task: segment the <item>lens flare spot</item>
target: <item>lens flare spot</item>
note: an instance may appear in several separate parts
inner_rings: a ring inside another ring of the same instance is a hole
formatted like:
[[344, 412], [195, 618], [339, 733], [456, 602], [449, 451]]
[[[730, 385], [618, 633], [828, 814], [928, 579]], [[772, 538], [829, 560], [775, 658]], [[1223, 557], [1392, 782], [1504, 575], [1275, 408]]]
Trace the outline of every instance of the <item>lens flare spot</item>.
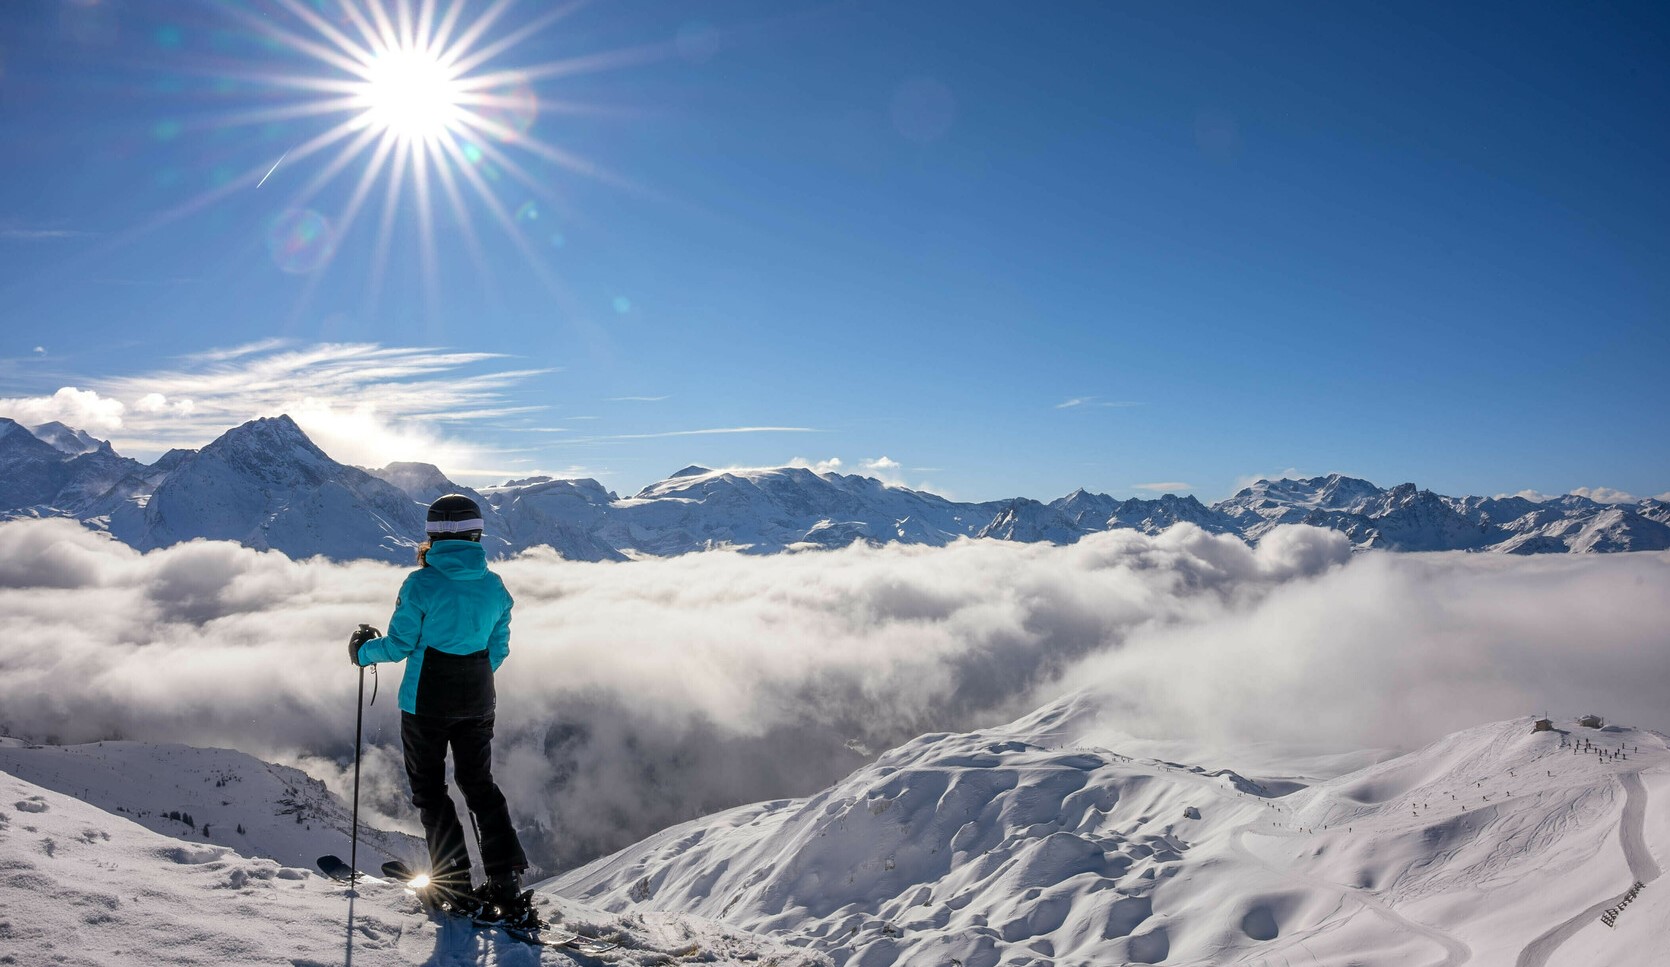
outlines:
[[536, 91], [526, 79], [518, 76], [495, 87], [482, 99], [482, 103], [476, 113], [488, 122], [486, 130], [498, 140], [512, 142], [517, 141], [531, 130], [538, 115], [539, 103]]
[[621, 315], [626, 315], [631, 311], [632, 305], [629, 299], [624, 296], [616, 296], [613, 300], [612, 304], [615, 312]]
[[552, 232], [548, 240], [553, 248], [560, 248], [566, 246], [566, 237], [560, 232]]
[[168, 49], [176, 49], [180, 47], [183, 41], [183, 32], [178, 26], [166, 25], [157, 28], [154, 32], [153, 37], [158, 46]]
[[289, 274], [306, 274], [316, 271], [328, 262], [335, 251], [337, 239], [331, 223], [322, 214], [310, 209], [288, 209], [272, 220], [267, 235], [268, 250], [277, 267]]
[[166, 142], [174, 139], [183, 131], [183, 126], [180, 122], [173, 120], [166, 120], [155, 123], [151, 130], [152, 137], [157, 141]]
[[529, 200], [520, 205], [515, 213], [515, 220], [520, 223], [527, 223], [537, 221], [539, 217], [539, 212], [536, 202]]

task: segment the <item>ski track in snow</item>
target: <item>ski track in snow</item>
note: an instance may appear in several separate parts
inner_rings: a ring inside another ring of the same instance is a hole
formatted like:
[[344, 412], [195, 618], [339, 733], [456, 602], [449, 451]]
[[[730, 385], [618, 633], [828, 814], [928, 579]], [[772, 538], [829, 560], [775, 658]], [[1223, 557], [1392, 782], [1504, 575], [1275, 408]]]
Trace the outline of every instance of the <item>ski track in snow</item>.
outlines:
[[[1648, 885], [1662, 874], [1646, 843], [1644, 829], [1648, 795], [1641, 781], [1639, 770], [1620, 774], [1619, 780], [1626, 792], [1626, 801], [1619, 827], [1619, 839], [1633, 880]], [[1516, 967], [1545, 967], [1553, 954], [1580, 931], [1596, 922], [1605, 910], [1620, 903], [1628, 888], [1616, 895], [1598, 902], [1538, 937], [1525, 947], [1516, 961]]]
[[[1591, 897], [1613, 893], [1621, 870], [1611, 843], [1620, 842], [1630, 871], [1644, 881], [1659, 874], [1650, 851], [1670, 829], [1647, 809], [1648, 790], [1659, 800], [1667, 760], [1655, 733], [1613, 728], [1600, 733], [1533, 732], [1529, 718], [1486, 724], [1278, 797], [1226, 772], [1107, 752], [1095, 738], [1044, 732], [1057, 716], [1047, 708], [1010, 726], [970, 734], [922, 736], [810, 799], [756, 804], [685, 824], [559, 878], [563, 890], [611, 910], [692, 910], [827, 952], [848, 967], [942, 967], [956, 957], [969, 967], [1095, 967], [1132, 962], [1247, 967], [1502, 967], [1516, 962], [1527, 942]], [[1657, 894], [1647, 893], [1613, 931], [1586, 940], [1584, 967], [1662, 967], [1654, 952], [1663, 924]], [[1578, 930], [1589, 924], [1615, 897], [1574, 918]], [[1110, 930], [1116, 914], [1139, 908], [1141, 919]], [[1077, 771], [1087, 781], [1063, 785], [1058, 773]], [[959, 783], [982, 794], [948, 796]], [[1641, 744], [1623, 761], [1618, 746]], [[1589, 737], [1595, 750], [1573, 747]]]
[[[1243, 837], [1247, 835], [1274, 836], [1294, 838], [1305, 834], [1252, 829], [1252, 823], [1262, 821], [1256, 819], [1232, 833], [1231, 846], [1246, 859], [1261, 866], [1277, 877], [1295, 880], [1325, 891], [1337, 892], [1344, 900], [1357, 903], [1394, 927], [1426, 937], [1444, 949], [1444, 956], [1432, 967], [1457, 967], [1471, 959], [1472, 951], [1467, 944], [1442, 931], [1409, 919], [1381, 900], [1366, 891], [1305, 874], [1296, 870], [1279, 868], [1266, 862], [1245, 847]], [[1268, 956], [1264, 951], [1246, 953], [1235, 962], [1244, 963], [1250, 958], [1262, 958]]]

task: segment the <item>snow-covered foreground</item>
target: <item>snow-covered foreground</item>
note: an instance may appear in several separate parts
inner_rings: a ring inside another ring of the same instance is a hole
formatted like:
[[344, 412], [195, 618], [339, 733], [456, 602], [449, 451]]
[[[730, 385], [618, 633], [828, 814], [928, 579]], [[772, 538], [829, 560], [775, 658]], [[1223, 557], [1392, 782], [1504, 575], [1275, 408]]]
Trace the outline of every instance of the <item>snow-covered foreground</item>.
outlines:
[[[244, 815], [244, 853], [210, 841], [166, 816], [204, 777], [204, 764], [222, 770], [242, 756], [218, 751], [108, 743], [103, 747], [40, 748], [0, 747], [0, 964], [139, 965], [349, 965], [595, 963], [599, 960], [554, 949], [537, 949], [501, 935], [425, 915], [414, 897], [397, 884], [368, 878], [355, 896], [290, 858], [313, 842], [323, 852], [347, 846], [335, 820], [346, 822], [340, 801], [311, 786], [310, 818], [299, 824], [283, 813], [257, 819], [270, 791], [256, 776], [215, 786], [225, 772], [211, 773], [209, 800], [187, 807], [199, 825], [214, 811]], [[812, 967], [825, 962], [818, 955], [782, 947], [738, 929], [680, 915], [611, 915], [549, 895], [540, 903], [549, 919], [622, 941], [622, 948], [604, 958], [622, 966], [743, 962]], [[80, 782], [90, 802], [16, 776], [18, 766], [66, 786]], [[164, 814], [108, 811], [93, 803], [129, 803], [153, 799]], [[291, 770], [268, 766], [282, 796]], [[361, 866], [373, 868], [380, 851], [361, 849]], [[371, 834], [374, 842], [398, 847], [400, 836]], [[283, 855], [284, 860], [254, 857], [252, 851]], [[172, 836], [141, 824], [178, 830]]]
[[[962, 735], [929, 734], [891, 752], [818, 796], [746, 806], [689, 823], [556, 879], [554, 889], [614, 912], [679, 910], [772, 934], [852, 965], [1238, 964], [1391, 967], [1482, 965], [1662, 965], [1670, 948], [1670, 890], [1655, 882], [1670, 858], [1670, 749], [1661, 733], [1560, 723], [1557, 731], [1533, 732], [1529, 717], [1460, 731], [1417, 751], [1328, 779], [1256, 779], [1220, 768], [1127, 757], [1095, 746], [1094, 708], [1067, 699], [1009, 726]], [[1599, 919], [1637, 880], [1646, 884], [1610, 928]]]
[[[1659, 881], [1670, 854], [1670, 743], [1661, 732], [1557, 722], [1555, 731], [1534, 732], [1529, 717], [1465, 729], [1405, 755], [1316, 756], [1256, 743], [1236, 771], [1108, 730], [1090, 693], [1060, 700], [1004, 728], [917, 737], [816, 796], [744, 806], [675, 827], [540, 886], [541, 906], [553, 921], [623, 942], [602, 958], [545, 949], [428, 916], [400, 885], [369, 878], [356, 896], [310, 869], [319, 852], [346, 853], [346, 806], [303, 773], [231, 751], [117, 742], [46, 748], [0, 739], [0, 964], [322, 964], [749, 963], [788, 965], [1224, 965], [1366, 967], [1658, 967], [1670, 949], [1670, 888]], [[362, 835], [361, 867], [374, 869], [385, 855], [417, 860], [422, 848], [410, 837], [371, 830]]]

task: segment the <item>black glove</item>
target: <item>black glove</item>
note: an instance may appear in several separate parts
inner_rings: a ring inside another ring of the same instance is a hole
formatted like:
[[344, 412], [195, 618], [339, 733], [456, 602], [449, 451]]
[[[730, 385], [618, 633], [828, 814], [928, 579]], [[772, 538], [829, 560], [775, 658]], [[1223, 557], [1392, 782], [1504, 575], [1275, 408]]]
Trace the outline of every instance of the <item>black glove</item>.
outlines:
[[359, 648], [366, 642], [383, 636], [381, 631], [362, 623], [350, 639], [348, 649], [351, 662], [357, 666], [360, 665], [359, 656]]

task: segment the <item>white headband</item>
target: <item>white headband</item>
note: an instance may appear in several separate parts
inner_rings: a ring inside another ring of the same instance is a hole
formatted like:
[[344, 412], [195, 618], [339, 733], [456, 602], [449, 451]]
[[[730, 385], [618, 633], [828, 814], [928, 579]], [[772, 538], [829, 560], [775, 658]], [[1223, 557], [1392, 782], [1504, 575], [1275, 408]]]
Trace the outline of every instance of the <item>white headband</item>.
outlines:
[[426, 533], [459, 533], [484, 530], [484, 521], [480, 518], [458, 521], [427, 521], [426, 526]]

